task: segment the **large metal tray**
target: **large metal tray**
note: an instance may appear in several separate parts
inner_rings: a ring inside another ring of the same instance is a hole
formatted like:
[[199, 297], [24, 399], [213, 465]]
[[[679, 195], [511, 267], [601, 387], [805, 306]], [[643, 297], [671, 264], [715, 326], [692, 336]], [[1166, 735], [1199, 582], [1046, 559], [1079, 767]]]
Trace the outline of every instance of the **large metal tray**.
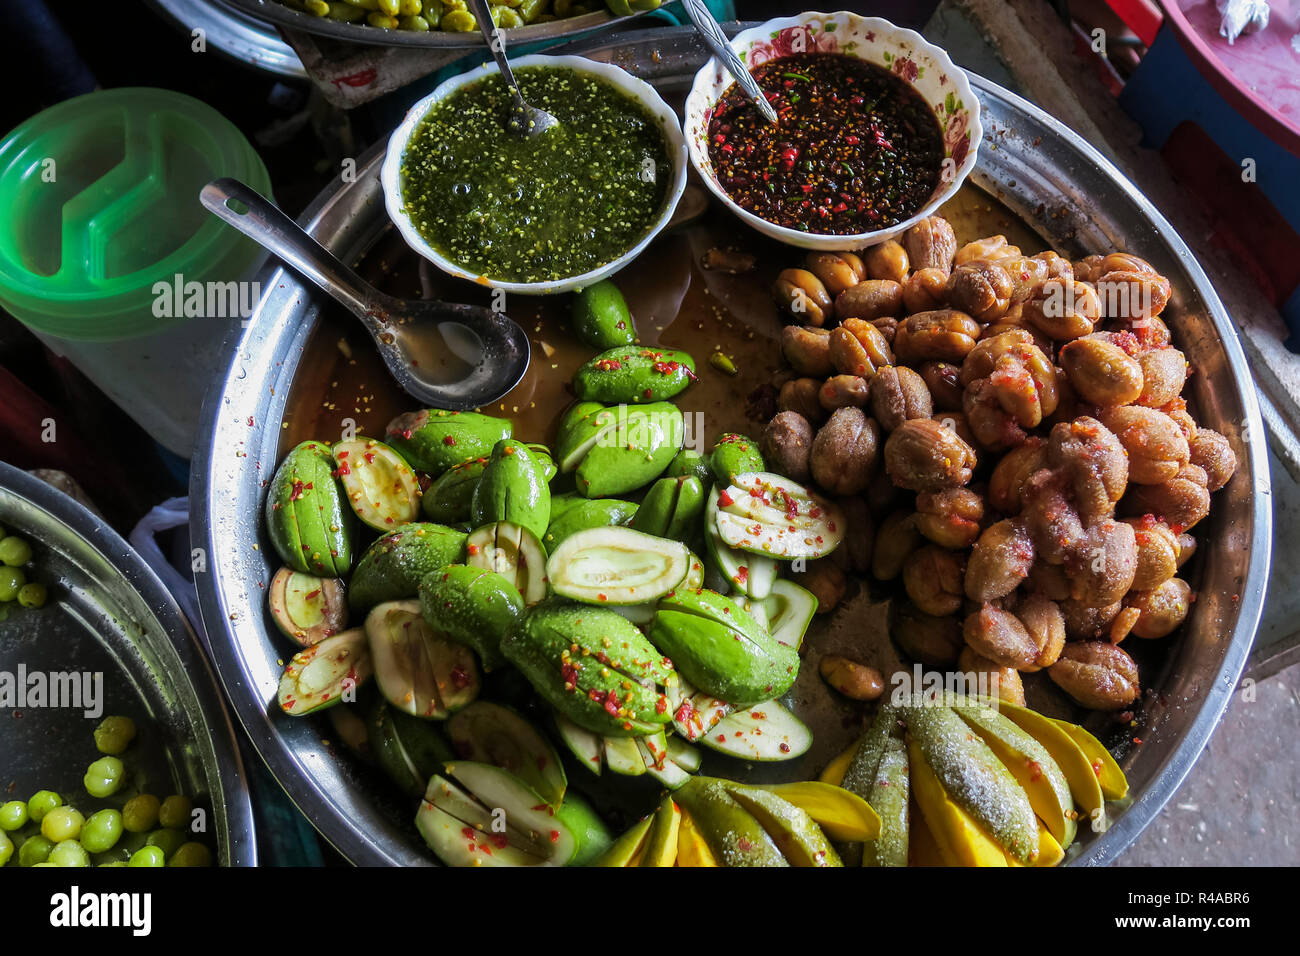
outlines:
[[[196, 638], [171, 595], [135, 551], [99, 518], [71, 498], [34, 477], [0, 461], [0, 525], [33, 541], [37, 579], [48, 585], [51, 599], [42, 610], [15, 610], [0, 626], [0, 671], [89, 672], [102, 674], [103, 716], [122, 713], [135, 719], [139, 733], [126, 758], [133, 778], [158, 795], [183, 792], [208, 812], [207, 842], [221, 865], [253, 866], [257, 861], [251, 804], [233, 727], [214, 677]], [[70, 796], [81, 792], [84, 769], [97, 756], [91, 734], [98, 721], [75, 709], [46, 707], [0, 712], [3, 722], [4, 783], [23, 798], [44, 787]]]
[[[1144, 672], [1144, 683], [1156, 691], [1145, 702], [1141, 745], [1125, 745], [1118, 756], [1133, 786], [1128, 806], [1112, 808], [1113, 824], [1104, 834], [1087, 833], [1076, 845], [1073, 865], [1102, 865], [1115, 859], [1169, 799], [1207, 742], [1241, 673], [1256, 630], [1268, 574], [1271, 510], [1265, 441], [1251, 377], [1231, 324], [1202, 269], [1167, 222], [1108, 161], [1075, 134], [1035, 107], [980, 77], [971, 77], [982, 103], [985, 138], [973, 181], [1037, 230], [1045, 242], [1072, 255], [1117, 248], [1138, 251], [1171, 280], [1176, 294], [1166, 314], [1194, 369], [1188, 393], [1200, 421], [1230, 437], [1241, 467], [1197, 533], [1203, 543], [1192, 582], [1201, 595], [1178, 638]], [[282, 269], [264, 276], [265, 296], [243, 334], [226, 377], [208, 397], [207, 436], [193, 465], [193, 540], [209, 550], [211, 572], [200, 582], [201, 599], [220, 677], [257, 749], [297, 805], [340, 852], [356, 864], [428, 864], [430, 859], [404, 817], [378, 797], [363, 771], [322, 741], [322, 727], [275, 715], [274, 696], [284, 651], [268, 632], [261, 590], [274, 571], [260, 526], [265, 480], [274, 468], [287, 401], [303, 352], [319, 320], [322, 297]], [[355, 182], [328, 189], [299, 221], [344, 260], [357, 261], [388, 228], [377, 173], [383, 152], [376, 148], [363, 160]], [[683, 94], [707, 54], [689, 29], [645, 31], [572, 50], [617, 63], [655, 83], [667, 96]], [[818, 746], [792, 772], [811, 772], [847, 741], [844, 714], [813, 674], [795, 688], [796, 706], [818, 735]]]

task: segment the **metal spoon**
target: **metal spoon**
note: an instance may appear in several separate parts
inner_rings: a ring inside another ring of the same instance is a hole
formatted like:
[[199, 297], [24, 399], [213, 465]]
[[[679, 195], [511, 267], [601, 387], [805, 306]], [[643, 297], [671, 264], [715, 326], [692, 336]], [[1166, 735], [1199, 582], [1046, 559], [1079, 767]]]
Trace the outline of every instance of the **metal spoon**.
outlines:
[[[509, 392], [521, 380], [530, 359], [530, 342], [522, 329], [505, 315], [479, 306], [433, 301], [402, 300], [382, 293], [368, 284], [312, 238], [276, 206], [245, 184], [223, 177], [205, 185], [199, 199], [208, 210], [267, 249], [342, 304], [366, 326], [391, 374], [405, 391], [430, 407], [464, 411], [490, 404]], [[467, 371], [454, 381], [438, 381], [435, 361], [451, 355]], [[242, 204], [246, 211], [237, 211], [231, 203]]]
[[719, 59], [763, 118], [774, 124], [778, 122], [777, 114], [751, 74], [746, 68], [732, 48], [725, 34], [703, 0], [682, 0], [683, 5], [696, 29], [714, 56]]
[[523, 98], [509, 64], [505, 49], [505, 38], [492, 21], [487, 0], [468, 0], [468, 4], [486, 41], [513, 98], [513, 108], [507, 126], [515, 134], [522, 137], [536, 136], [559, 123], [556, 117], [545, 111], [528, 105]]

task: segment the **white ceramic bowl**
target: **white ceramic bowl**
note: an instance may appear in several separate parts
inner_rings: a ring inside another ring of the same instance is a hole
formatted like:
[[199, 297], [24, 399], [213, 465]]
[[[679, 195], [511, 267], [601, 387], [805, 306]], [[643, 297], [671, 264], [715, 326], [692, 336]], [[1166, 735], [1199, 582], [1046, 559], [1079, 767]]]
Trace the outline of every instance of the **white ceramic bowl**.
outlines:
[[697, 73], [685, 107], [685, 130], [691, 160], [706, 185], [742, 220], [760, 232], [793, 246], [824, 251], [861, 249], [894, 239], [954, 195], [975, 164], [982, 133], [979, 104], [966, 76], [940, 48], [928, 43], [916, 32], [898, 27], [885, 20], [844, 12], [829, 14], [815, 12], [772, 20], [738, 34], [730, 44], [750, 70], [770, 60], [796, 52], [822, 52], [848, 54], [883, 67], [908, 81], [929, 103], [944, 134], [944, 157], [953, 161], [928, 203], [908, 220], [875, 231], [850, 235], [824, 235], [786, 228], [759, 217], [735, 204], [718, 182], [707, 149], [707, 130], [715, 105], [733, 81], [721, 63], [714, 57]]
[[380, 176], [388, 214], [409, 246], [449, 275], [510, 292], [538, 295], [569, 291], [582, 288], [613, 274], [637, 256], [668, 223], [684, 190], [687, 170], [687, 150], [677, 116], [651, 86], [618, 67], [575, 56], [528, 55], [511, 61], [513, 69], [532, 66], [566, 67], [604, 79], [643, 105], [661, 121], [666, 150], [672, 164], [671, 181], [658, 217], [641, 239], [621, 256], [598, 268], [579, 275], [557, 280], [531, 283], [501, 281], [471, 272], [443, 256], [422, 237], [407, 215], [401, 192], [400, 166], [408, 143], [420, 122], [431, 107], [463, 87], [499, 70], [493, 62], [445, 81], [430, 94], [412, 106], [390, 137]]

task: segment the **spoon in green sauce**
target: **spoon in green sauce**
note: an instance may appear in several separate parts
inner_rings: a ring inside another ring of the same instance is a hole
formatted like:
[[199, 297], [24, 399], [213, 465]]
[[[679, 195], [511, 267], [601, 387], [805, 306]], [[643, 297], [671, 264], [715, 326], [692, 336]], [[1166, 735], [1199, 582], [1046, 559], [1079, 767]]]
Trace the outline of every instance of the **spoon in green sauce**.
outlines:
[[268, 250], [342, 304], [367, 327], [388, 369], [401, 388], [430, 408], [468, 410], [491, 404], [509, 392], [522, 379], [530, 358], [530, 342], [521, 328], [502, 313], [469, 304], [398, 299], [373, 288], [316, 241], [270, 201], [238, 180], [223, 178], [208, 183], [199, 193], [203, 207]]
[[504, 35], [496, 27], [491, 18], [487, 0], [468, 0], [468, 4], [474, 16], [512, 96], [513, 106], [506, 126], [519, 137], [531, 137], [539, 135], [559, 123], [558, 119], [548, 112], [529, 105], [524, 101], [506, 56]]

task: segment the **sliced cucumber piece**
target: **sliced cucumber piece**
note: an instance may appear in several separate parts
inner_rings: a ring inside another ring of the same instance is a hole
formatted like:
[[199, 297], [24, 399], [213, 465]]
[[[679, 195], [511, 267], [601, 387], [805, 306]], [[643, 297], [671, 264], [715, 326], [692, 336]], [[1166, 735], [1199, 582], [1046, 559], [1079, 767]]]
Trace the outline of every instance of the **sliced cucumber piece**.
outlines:
[[421, 615], [419, 601], [384, 602], [373, 608], [366, 619], [365, 630], [378, 685], [385, 698], [401, 712], [422, 718], [443, 719], [477, 698], [481, 682], [474, 654], [468, 647], [435, 634]]
[[602, 605], [636, 605], [656, 600], [682, 583], [690, 569], [690, 550], [681, 543], [619, 526], [586, 529], [568, 536], [557, 548], [547, 563], [547, 575], [551, 587], [557, 594], [586, 603]]
[[613, 737], [607, 736], [602, 739], [605, 765], [614, 773], [627, 776], [638, 776], [646, 772], [646, 766], [636, 742], [636, 738], [628, 737]]
[[820, 558], [834, 550], [843, 538], [846, 522], [839, 506], [803, 486], [779, 475], [763, 472], [748, 472], [736, 476], [732, 485], [714, 490], [710, 497], [717, 507], [711, 512], [714, 525], [723, 544], [748, 552], [783, 560]]
[[561, 740], [582, 766], [599, 776], [604, 766], [604, 754], [603, 739], [600, 735], [579, 726], [558, 711], [554, 711], [553, 715]]
[[711, 492], [708, 497], [704, 536], [707, 555], [713, 568], [726, 580], [730, 589], [734, 592], [756, 600], [763, 600], [769, 595], [777, 577], [778, 565], [774, 559], [733, 548], [724, 543], [717, 529], [718, 505], [718, 494]]
[[457, 761], [444, 767], [447, 775], [455, 780], [484, 807], [503, 810], [510, 843], [525, 851], [544, 857], [551, 865], [565, 865], [572, 859], [577, 849], [577, 839], [574, 833], [558, 819], [539, 794], [518, 777], [501, 768], [479, 762]]
[[668, 753], [671, 760], [688, 773], [695, 773], [699, 771], [702, 761], [702, 757], [698, 749], [685, 742], [678, 735], [668, 735]]
[[365, 630], [358, 628], [337, 634], [298, 652], [286, 666], [279, 683], [278, 702], [284, 713], [294, 716], [306, 715], [334, 705], [345, 699], [352, 699], [355, 689], [367, 680], [372, 672], [372, 661]]
[[348, 612], [343, 581], [336, 578], [323, 578], [296, 571], [286, 566], [281, 568], [274, 576], [269, 591], [269, 606], [273, 620], [281, 632], [301, 646], [310, 646], [344, 629], [347, 624]]
[[818, 606], [817, 598], [809, 591], [790, 581], [780, 579], [775, 582], [772, 592], [764, 602], [769, 622], [768, 629], [772, 637], [780, 643], [799, 649]]
[[775, 700], [734, 711], [715, 724], [709, 731], [698, 738], [700, 743], [714, 750], [747, 760], [768, 762], [788, 760], [800, 756], [810, 748], [813, 738], [811, 730], [789, 710]]
[[480, 527], [471, 533], [466, 541], [466, 565], [482, 568], [499, 573], [518, 590], [527, 605], [531, 606], [546, 597], [547, 589], [545, 552], [536, 536], [521, 526], [502, 521]]
[[359, 519], [371, 528], [382, 531], [388, 531], [417, 520], [419, 516], [421, 492], [419, 482], [413, 470], [391, 447], [372, 439], [358, 438], [351, 441], [343, 441], [333, 445], [332, 452], [337, 468], [336, 473], [342, 482], [347, 500]]
[[510, 708], [487, 701], [476, 701], [453, 715], [447, 724], [447, 731], [456, 754], [463, 759], [491, 764], [512, 772], [539, 793], [550, 806], [558, 806], [563, 799], [567, 785], [566, 775], [555, 748], [530, 722]]
[[512, 843], [508, 832], [496, 832], [491, 812], [473, 796], [442, 776], [433, 775], [416, 815], [415, 826], [430, 848], [444, 864], [451, 866], [547, 866], [548, 860], [543, 856], [528, 852]]

